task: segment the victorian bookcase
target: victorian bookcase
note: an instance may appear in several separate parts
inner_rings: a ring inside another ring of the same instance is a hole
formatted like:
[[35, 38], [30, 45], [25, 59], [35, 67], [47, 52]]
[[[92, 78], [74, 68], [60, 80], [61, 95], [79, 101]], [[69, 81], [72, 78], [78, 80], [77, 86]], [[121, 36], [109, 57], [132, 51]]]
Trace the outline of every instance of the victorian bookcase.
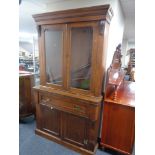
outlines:
[[83, 154], [92, 154], [96, 151], [99, 126], [100, 110], [101, 104], [103, 97], [102, 92], [105, 70], [106, 57], [108, 37], [108, 32], [113, 12], [109, 5], [104, 5], [100, 6], [97, 6], [60, 11], [33, 15], [33, 17], [37, 25], [39, 42], [40, 75], [40, 85], [35, 87], [34, 88], [34, 96], [36, 107], [36, 134], [40, 135], [72, 149]]

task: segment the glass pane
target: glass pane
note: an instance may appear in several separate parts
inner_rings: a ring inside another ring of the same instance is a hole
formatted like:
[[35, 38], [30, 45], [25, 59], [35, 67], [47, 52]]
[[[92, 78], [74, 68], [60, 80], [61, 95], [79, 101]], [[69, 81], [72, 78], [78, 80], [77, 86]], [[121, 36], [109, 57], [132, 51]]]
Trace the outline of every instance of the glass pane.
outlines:
[[46, 61], [46, 79], [48, 83], [56, 84], [61, 85], [62, 85], [62, 54], [63, 46], [63, 31], [61, 30], [46, 30], [45, 33], [45, 43]]
[[84, 27], [80, 28], [72, 28], [71, 31], [71, 86], [76, 88], [88, 90], [90, 89], [90, 83], [91, 67], [92, 47], [93, 31], [91, 27]]

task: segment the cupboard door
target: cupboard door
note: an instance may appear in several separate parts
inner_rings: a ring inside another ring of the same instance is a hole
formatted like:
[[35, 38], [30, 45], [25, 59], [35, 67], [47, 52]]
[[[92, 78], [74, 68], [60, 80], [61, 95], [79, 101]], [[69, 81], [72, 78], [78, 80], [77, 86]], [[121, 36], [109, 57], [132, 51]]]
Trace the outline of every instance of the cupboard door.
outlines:
[[94, 69], [94, 64], [92, 63], [94, 58], [94, 49], [96, 36], [95, 31], [95, 26], [97, 26], [93, 23], [78, 23], [74, 24], [70, 24], [68, 25], [69, 29], [70, 39], [70, 63], [70, 87], [74, 89], [87, 90], [91, 90], [92, 88], [92, 76]]
[[86, 137], [87, 129], [87, 120], [84, 118], [77, 116], [67, 113], [63, 113], [63, 118], [62, 116], [63, 122], [63, 136], [62, 136], [64, 140], [76, 145], [80, 146], [81, 147], [86, 147], [88, 142], [87, 138], [86, 140], [87, 135]]
[[44, 131], [54, 135], [56, 136], [60, 136], [60, 111], [57, 110], [52, 107], [46, 105], [41, 103], [41, 104], [38, 105], [38, 114], [37, 112], [38, 116], [37, 123], [38, 128]]
[[56, 25], [52, 26], [46, 25], [48, 26], [43, 26], [43, 33], [44, 43], [43, 47], [44, 51], [43, 55], [44, 57], [44, 78], [45, 76], [44, 81], [45, 84], [50, 86], [51, 85], [54, 87], [62, 87], [64, 84], [64, 72], [66, 72], [62, 69], [65, 68], [64, 60], [65, 38], [65, 25], [61, 24], [63, 25]]

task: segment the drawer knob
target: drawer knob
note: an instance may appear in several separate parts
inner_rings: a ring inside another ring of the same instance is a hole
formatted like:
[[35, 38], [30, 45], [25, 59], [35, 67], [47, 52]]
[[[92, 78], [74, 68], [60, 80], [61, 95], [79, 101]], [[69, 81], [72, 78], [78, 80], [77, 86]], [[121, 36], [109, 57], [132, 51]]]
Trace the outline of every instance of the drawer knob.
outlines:
[[51, 105], [51, 110], [53, 110], [54, 109]]
[[80, 106], [76, 105], [74, 107], [75, 110], [81, 110]]

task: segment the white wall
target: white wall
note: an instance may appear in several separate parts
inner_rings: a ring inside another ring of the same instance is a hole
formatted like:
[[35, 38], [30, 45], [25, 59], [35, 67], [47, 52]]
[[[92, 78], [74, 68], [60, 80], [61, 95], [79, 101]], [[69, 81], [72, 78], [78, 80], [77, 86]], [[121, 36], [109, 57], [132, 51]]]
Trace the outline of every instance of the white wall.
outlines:
[[129, 50], [131, 48], [135, 48], [135, 42], [128, 42], [128, 45], [127, 50]]
[[47, 7], [47, 10], [48, 12], [53, 11], [63, 10], [77, 8], [93, 6], [99, 5], [110, 4], [113, 10], [114, 14], [114, 15], [111, 22], [109, 32], [108, 50], [107, 57], [106, 68], [108, 68], [111, 63], [114, 51], [115, 51], [116, 47], [119, 43], [122, 43], [124, 27], [124, 17], [122, 12], [122, 8], [121, 8], [119, 0], [70, 0], [66, 1], [61, 1], [53, 3], [52, 4], [51, 6], [50, 3]]

